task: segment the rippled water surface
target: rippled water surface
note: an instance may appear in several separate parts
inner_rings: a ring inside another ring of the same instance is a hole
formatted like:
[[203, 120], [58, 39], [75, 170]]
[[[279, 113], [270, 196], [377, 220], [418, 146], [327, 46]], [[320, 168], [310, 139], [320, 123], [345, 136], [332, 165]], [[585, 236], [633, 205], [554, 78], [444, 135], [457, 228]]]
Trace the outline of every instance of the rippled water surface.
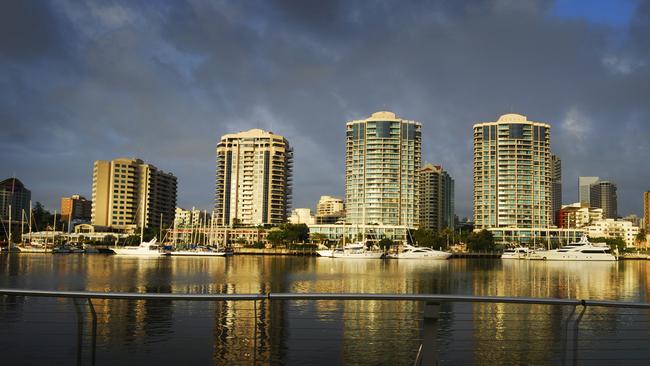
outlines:
[[[430, 262], [414, 260], [342, 260], [309, 257], [235, 256], [231, 258], [135, 258], [101, 255], [2, 254], [0, 258], [0, 288], [204, 294], [291, 292], [450, 294], [595, 299], [647, 302], [650, 285], [650, 266], [647, 261], [624, 261], [611, 263], [511, 261], [488, 259], [456, 259]], [[422, 304], [414, 302], [364, 301], [306, 301], [216, 302], [93, 300], [97, 316], [97, 332], [94, 358], [97, 364], [169, 364], [190, 362], [206, 364], [412, 364], [421, 342]], [[468, 304], [443, 304], [437, 333], [440, 364], [557, 364], [566, 359], [567, 351], [566, 319], [573, 309], [538, 305]], [[86, 303], [78, 303], [79, 318], [72, 300], [13, 297], [0, 297], [0, 356], [17, 364], [52, 363], [90, 363], [93, 357], [90, 309]], [[647, 364], [650, 357], [650, 315], [647, 311], [612, 309], [588, 309], [580, 324], [578, 364], [610, 363], [626, 357], [626, 364]]]

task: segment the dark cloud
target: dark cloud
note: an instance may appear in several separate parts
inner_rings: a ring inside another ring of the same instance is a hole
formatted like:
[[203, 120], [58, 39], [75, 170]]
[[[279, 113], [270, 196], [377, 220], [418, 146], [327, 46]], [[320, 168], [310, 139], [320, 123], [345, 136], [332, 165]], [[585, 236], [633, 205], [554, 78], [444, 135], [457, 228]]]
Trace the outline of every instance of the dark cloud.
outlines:
[[53, 206], [61, 195], [90, 192], [92, 160], [136, 155], [178, 175], [180, 205], [209, 208], [213, 200], [215, 147], [220, 135], [258, 126], [285, 135], [296, 148], [294, 206], [313, 206], [321, 194], [344, 195], [344, 128], [346, 120], [362, 118], [379, 109], [391, 109], [402, 117], [423, 122], [424, 160], [446, 166], [457, 181], [457, 210], [460, 216], [471, 216], [471, 124], [496, 119], [499, 115], [513, 111], [552, 125], [553, 149], [563, 158], [565, 202], [576, 200], [578, 175], [596, 175], [619, 182], [621, 213], [641, 213], [641, 191], [650, 189], [648, 133], [650, 78], [647, 37], [650, 31], [648, 2], [640, 2], [628, 27], [616, 28], [582, 19], [559, 18], [552, 13], [553, 1], [478, 0], [425, 2], [361, 1], [235, 1], [105, 2], [93, 1], [21, 2], [2, 4], [2, 34], [24, 34], [0, 45], [0, 119], [3, 131], [0, 141], [0, 160], [7, 176], [15, 172], [34, 192], [34, 198]]

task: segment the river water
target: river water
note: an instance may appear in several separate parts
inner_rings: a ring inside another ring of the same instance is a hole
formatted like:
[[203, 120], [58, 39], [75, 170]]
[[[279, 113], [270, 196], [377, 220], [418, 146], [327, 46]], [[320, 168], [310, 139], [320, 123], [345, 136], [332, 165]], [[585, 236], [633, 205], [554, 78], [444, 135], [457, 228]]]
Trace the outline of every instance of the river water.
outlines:
[[[395, 260], [344, 260], [311, 257], [237, 256], [229, 258], [136, 258], [100, 255], [1, 254], [0, 259], [0, 288], [199, 294], [291, 292], [449, 294], [611, 300], [649, 302], [650, 266], [649, 261], [592, 262], [554, 262], [484, 259], [454, 259], [443, 261]], [[421, 341], [422, 304], [414, 302], [362, 301], [280, 301], [211, 303], [155, 301], [93, 300], [98, 320], [95, 356], [97, 364], [334, 364], [412, 364]], [[560, 364], [567, 357], [566, 320], [573, 308], [536, 305], [472, 304], [443, 304], [438, 333], [438, 347], [441, 364]], [[89, 362], [92, 357], [89, 308], [84, 304], [78, 305], [83, 318], [81, 348], [77, 342], [78, 320], [72, 300], [8, 297], [0, 297], [0, 356], [17, 364]], [[578, 364], [607, 364], [626, 358], [626, 364], [648, 364], [650, 357], [650, 315], [647, 311], [589, 308], [580, 322]]]

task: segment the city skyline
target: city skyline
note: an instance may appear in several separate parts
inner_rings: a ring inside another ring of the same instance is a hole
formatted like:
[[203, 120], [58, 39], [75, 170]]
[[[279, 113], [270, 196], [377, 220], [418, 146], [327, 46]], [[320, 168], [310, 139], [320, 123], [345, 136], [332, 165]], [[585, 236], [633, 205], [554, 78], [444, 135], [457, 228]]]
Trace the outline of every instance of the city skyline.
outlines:
[[[295, 149], [294, 207], [314, 207], [320, 195], [344, 196], [345, 121], [367, 117], [373, 111], [386, 109], [422, 123], [423, 160], [443, 165], [456, 180], [456, 211], [460, 217], [472, 215], [471, 125], [512, 111], [552, 125], [552, 149], [563, 161], [563, 204], [577, 202], [578, 176], [596, 176], [618, 183], [619, 214], [643, 214], [642, 194], [650, 188], [650, 173], [644, 167], [650, 155], [647, 121], [650, 117], [650, 108], [645, 101], [650, 72], [646, 62], [648, 25], [641, 20], [650, 12], [648, 3], [624, 2], [616, 12], [595, 7], [569, 8], [564, 2], [533, 1], [524, 5], [480, 2], [428, 5], [428, 13], [417, 7], [389, 3], [373, 9], [362, 3], [320, 3], [302, 7], [265, 3], [260, 11], [235, 3], [216, 8], [196, 3], [155, 4], [87, 2], [77, 8], [66, 2], [34, 8], [7, 5], [2, 17], [12, 39], [0, 44], [0, 63], [4, 71], [1, 85], [4, 139], [0, 145], [0, 161], [6, 169], [3, 179], [16, 175], [32, 192], [32, 198], [55, 210], [61, 197], [76, 194], [91, 197], [93, 161], [127, 156], [140, 158], [178, 176], [179, 206], [211, 209], [214, 186], [214, 150], [220, 136], [257, 127], [288, 137]], [[380, 31], [369, 26], [378, 18], [391, 19]], [[373, 57], [373, 63], [359, 62], [366, 56]], [[364, 44], [358, 51], [347, 45]]]

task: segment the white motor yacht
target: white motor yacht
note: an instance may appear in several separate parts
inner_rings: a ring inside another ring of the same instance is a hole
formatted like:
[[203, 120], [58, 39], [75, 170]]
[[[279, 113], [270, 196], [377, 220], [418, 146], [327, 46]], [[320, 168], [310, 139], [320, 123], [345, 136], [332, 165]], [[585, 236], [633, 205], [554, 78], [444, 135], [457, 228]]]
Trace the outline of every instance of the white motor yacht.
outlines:
[[118, 255], [124, 255], [147, 256], [162, 256], [166, 254], [160, 251], [156, 243], [157, 239], [153, 238], [150, 242], [141, 242], [139, 246], [132, 246], [116, 247], [110, 248]]
[[445, 260], [452, 256], [452, 253], [441, 251], [435, 250], [431, 248], [427, 247], [412, 246], [407, 244], [403, 246], [401, 251], [394, 254], [388, 255], [389, 258], [400, 259], [428, 259]]
[[360, 259], [379, 259], [383, 257], [383, 253], [379, 251], [367, 250], [365, 242], [359, 242], [346, 245], [342, 248], [338, 248], [327, 252], [332, 252], [330, 257], [335, 258]]
[[506, 248], [500, 258], [503, 259], [525, 259], [530, 251], [529, 248], [525, 247], [518, 247], [514, 248]]
[[174, 250], [168, 253], [173, 256], [198, 256], [221, 257], [226, 257], [226, 252], [217, 248], [199, 246], [199, 247], [187, 249], [178, 250]]
[[558, 249], [541, 251], [534, 251], [529, 253], [528, 258], [532, 260], [546, 260], [569, 261], [616, 261], [617, 259], [611, 252], [610, 248], [606, 244], [598, 243], [590, 243], [585, 235], [578, 242], [569, 244]]

